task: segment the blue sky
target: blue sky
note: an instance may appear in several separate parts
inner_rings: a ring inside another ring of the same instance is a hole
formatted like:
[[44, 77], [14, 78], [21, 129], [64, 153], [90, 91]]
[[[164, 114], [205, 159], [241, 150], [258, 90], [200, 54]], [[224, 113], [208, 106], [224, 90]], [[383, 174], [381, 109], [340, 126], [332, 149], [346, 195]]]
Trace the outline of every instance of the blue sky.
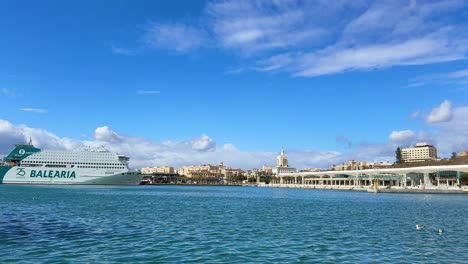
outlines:
[[71, 149], [84, 145], [105, 145], [112, 150], [130, 155], [134, 166], [216, 163], [222, 160], [230, 166], [249, 168], [273, 163], [282, 146], [290, 156], [290, 164], [299, 167], [325, 167], [351, 158], [370, 161], [392, 161], [396, 146], [406, 147], [418, 141], [427, 141], [437, 146], [441, 157], [468, 148], [468, 140], [465, 132], [468, 127], [468, 31], [468, 4], [464, 1], [140, 1], [1, 1], [0, 9], [0, 153], [7, 153], [13, 144], [30, 137], [42, 148]]

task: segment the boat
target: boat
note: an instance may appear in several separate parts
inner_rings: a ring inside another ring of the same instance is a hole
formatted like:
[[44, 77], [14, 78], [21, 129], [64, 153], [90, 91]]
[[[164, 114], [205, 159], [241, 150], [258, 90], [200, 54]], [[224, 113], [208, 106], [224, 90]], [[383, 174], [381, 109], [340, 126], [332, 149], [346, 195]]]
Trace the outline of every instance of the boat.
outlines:
[[74, 151], [44, 150], [34, 147], [31, 141], [27, 144], [16, 144], [14, 149], [5, 157], [0, 165], [0, 184], [31, 184], [68, 185], [72, 184], [79, 185], [139, 185], [143, 176], [139, 171], [129, 169], [128, 165], [129, 157], [103, 149], [82, 148]]

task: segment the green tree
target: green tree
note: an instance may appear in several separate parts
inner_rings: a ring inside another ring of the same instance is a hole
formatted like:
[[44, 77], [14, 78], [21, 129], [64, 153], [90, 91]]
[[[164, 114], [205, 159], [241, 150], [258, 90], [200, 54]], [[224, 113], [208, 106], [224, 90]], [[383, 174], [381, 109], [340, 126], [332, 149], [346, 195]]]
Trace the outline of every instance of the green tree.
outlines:
[[457, 157], [457, 153], [456, 152], [452, 152], [452, 154], [450, 160], [452, 160], [452, 161], [456, 159]]
[[395, 152], [396, 154], [396, 163], [401, 164], [399, 163], [403, 163], [402, 152], [401, 154], [401, 149], [402, 148], [398, 147]]

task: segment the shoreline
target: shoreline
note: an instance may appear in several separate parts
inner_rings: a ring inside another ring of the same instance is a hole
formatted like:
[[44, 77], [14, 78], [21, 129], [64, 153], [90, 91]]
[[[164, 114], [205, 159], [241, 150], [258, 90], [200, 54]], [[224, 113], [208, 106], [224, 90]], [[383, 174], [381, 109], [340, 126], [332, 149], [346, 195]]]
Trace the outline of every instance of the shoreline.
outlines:
[[308, 189], [327, 190], [357, 191], [363, 192], [376, 193], [401, 193], [424, 194], [468, 194], [468, 186], [461, 188], [442, 189], [432, 188], [407, 188], [395, 186], [390, 187], [378, 188], [375, 190], [369, 187], [353, 186], [322, 186], [312, 185], [290, 184], [266, 184], [262, 183], [260, 184], [235, 184], [227, 185], [225, 184], [221, 185], [199, 184], [145, 184], [139, 186], [225, 186], [248, 187], [258, 187], [281, 188]]
[[440, 189], [436, 188], [407, 188], [395, 186], [374, 189], [370, 187], [352, 186], [323, 186], [313, 185], [291, 184], [259, 184], [258, 187], [283, 188], [311, 189], [326, 190], [333, 190], [356, 191], [360, 191], [372, 193], [403, 193], [426, 194], [468, 194], [468, 186], [461, 188]]

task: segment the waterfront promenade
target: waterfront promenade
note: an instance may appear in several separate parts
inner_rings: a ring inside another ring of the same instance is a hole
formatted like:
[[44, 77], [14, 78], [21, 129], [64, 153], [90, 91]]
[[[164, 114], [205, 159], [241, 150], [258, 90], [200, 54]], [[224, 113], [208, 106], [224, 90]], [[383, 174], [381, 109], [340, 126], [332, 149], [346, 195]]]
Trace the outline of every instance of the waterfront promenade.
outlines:
[[468, 193], [468, 186], [467, 179], [461, 177], [468, 172], [468, 165], [446, 165], [444, 166], [432, 166], [401, 168], [387, 168], [358, 170], [336, 171], [305, 172], [291, 173], [281, 173], [270, 185], [258, 185], [262, 186], [281, 187], [296, 188], [329, 189], [336, 189], [366, 191], [370, 190], [384, 192], [407, 192], [430, 193]]

